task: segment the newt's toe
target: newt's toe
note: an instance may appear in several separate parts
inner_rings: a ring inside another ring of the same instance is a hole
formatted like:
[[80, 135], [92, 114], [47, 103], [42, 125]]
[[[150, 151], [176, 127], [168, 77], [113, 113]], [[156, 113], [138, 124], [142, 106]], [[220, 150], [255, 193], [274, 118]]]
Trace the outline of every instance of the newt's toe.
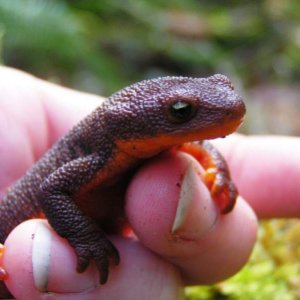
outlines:
[[215, 168], [210, 168], [205, 171], [204, 180], [208, 188], [210, 189], [211, 195], [214, 200], [220, 208], [221, 213], [225, 214], [230, 212], [233, 208], [236, 202], [237, 196], [238, 196], [238, 192], [234, 184], [227, 174], [219, 171]]
[[3, 281], [7, 279], [8, 278], [8, 274], [6, 270], [4, 268], [0, 267], [0, 281]]
[[95, 261], [97, 268], [99, 272], [99, 278], [100, 284], [105, 284], [107, 281], [109, 273], [109, 268], [111, 264], [118, 265], [120, 260], [119, 254], [117, 250], [113, 244], [105, 237], [101, 231], [94, 231], [89, 233], [89, 239], [84, 236], [83, 240], [85, 241], [80, 240], [72, 241], [72, 244], [76, 252], [77, 256], [77, 271], [80, 273], [84, 272], [88, 267], [91, 260]]
[[[8, 278], [8, 274], [6, 270], [4, 268], [0, 266], [0, 281], [3, 281], [7, 279]], [[3, 255], [5, 250], [5, 246], [4, 245], [0, 243], [0, 259], [1, 259]]]

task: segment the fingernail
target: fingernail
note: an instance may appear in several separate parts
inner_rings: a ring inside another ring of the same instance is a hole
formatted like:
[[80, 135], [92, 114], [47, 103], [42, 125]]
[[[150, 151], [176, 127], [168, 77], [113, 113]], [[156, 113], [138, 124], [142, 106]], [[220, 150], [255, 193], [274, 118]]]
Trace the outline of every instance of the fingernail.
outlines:
[[36, 229], [33, 239], [32, 252], [32, 260], [33, 274], [34, 282], [36, 289], [42, 292], [47, 291], [48, 281], [48, 275], [51, 256], [51, 250], [52, 236], [49, 229], [46, 224], [40, 222]]
[[188, 165], [181, 184], [181, 191], [180, 189], [178, 204], [171, 233], [182, 239], [191, 240], [198, 239], [211, 229], [216, 222], [218, 214], [217, 209], [212, 199], [209, 191], [201, 178], [204, 171], [198, 162], [192, 159]]

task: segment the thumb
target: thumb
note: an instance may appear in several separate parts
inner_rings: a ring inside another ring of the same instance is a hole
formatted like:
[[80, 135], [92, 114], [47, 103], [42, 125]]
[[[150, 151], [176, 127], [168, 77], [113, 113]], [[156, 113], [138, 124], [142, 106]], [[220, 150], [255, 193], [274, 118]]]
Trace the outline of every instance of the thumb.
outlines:
[[126, 209], [129, 221], [141, 243], [178, 267], [184, 279], [187, 284], [207, 284], [222, 280], [236, 273], [247, 261], [256, 239], [257, 221], [254, 213], [247, 203], [240, 198], [236, 206], [232, 212], [226, 215], [221, 215], [220, 211], [211, 198], [210, 194], [199, 175], [203, 170], [199, 163], [188, 154], [169, 151], [152, 160], [141, 168], [131, 182], [127, 194]]

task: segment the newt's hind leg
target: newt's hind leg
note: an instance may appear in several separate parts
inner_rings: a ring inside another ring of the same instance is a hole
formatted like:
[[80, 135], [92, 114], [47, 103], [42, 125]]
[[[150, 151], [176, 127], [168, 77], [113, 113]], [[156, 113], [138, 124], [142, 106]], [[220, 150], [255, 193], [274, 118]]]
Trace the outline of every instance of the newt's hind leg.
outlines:
[[231, 179], [229, 170], [226, 162], [222, 156], [214, 146], [207, 141], [198, 142], [186, 143], [178, 147], [178, 150], [190, 154], [197, 159], [202, 166], [205, 170], [203, 179], [205, 183], [210, 191], [212, 197], [220, 207], [221, 213], [225, 214], [230, 212], [233, 208], [235, 204], [238, 193], [237, 189]]

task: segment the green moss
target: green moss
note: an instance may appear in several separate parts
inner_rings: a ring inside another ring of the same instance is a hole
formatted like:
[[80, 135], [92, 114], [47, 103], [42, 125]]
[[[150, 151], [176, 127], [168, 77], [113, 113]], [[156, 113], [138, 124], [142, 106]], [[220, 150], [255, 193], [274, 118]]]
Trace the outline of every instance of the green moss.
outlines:
[[259, 238], [249, 261], [245, 267], [237, 274], [231, 278], [223, 282], [210, 287], [192, 287], [186, 289], [187, 299], [191, 300], [202, 299], [222, 299], [245, 300], [294, 300], [299, 299], [300, 291], [300, 245], [299, 241], [300, 225], [300, 220], [273, 220], [261, 222], [259, 233]]

